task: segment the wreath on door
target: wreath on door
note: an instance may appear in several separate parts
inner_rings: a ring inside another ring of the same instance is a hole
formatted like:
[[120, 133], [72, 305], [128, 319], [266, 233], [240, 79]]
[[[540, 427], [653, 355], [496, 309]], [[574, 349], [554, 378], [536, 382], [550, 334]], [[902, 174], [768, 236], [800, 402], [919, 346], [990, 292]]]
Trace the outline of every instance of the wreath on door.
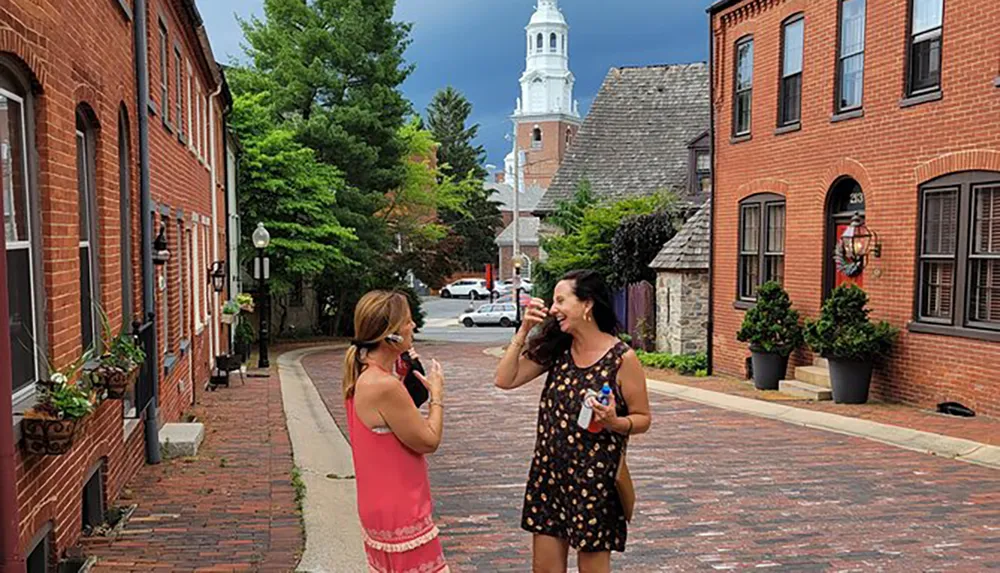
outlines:
[[863, 258], [855, 258], [847, 254], [842, 242], [838, 241], [835, 248], [834, 259], [836, 265], [837, 271], [848, 277], [853, 278], [859, 276], [862, 272], [864, 268], [864, 262]]

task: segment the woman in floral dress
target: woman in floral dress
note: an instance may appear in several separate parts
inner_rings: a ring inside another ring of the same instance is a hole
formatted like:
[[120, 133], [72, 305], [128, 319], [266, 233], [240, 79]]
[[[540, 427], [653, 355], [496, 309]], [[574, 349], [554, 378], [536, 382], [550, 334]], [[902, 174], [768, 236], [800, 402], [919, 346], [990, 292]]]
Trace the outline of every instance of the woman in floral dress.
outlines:
[[[634, 352], [617, 338], [618, 323], [612, 307], [610, 292], [600, 275], [591, 271], [576, 271], [565, 275], [555, 288], [552, 308], [546, 308], [542, 300], [533, 300], [526, 311], [522, 327], [514, 337], [497, 370], [496, 385], [505, 391], [518, 388], [548, 373], [540, 399], [535, 449], [525, 494], [521, 527], [533, 535], [533, 569], [534, 573], [566, 572], [569, 547], [577, 551], [580, 573], [609, 572], [611, 551], [624, 552], [628, 530], [625, 511], [615, 483], [630, 435], [647, 432], [651, 419], [644, 372]], [[592, 432], [578, 426], [578, 417], [586, 399], [593, 409], [598, 431]], [[587, 398], [587, 391], [599, 392], [606, 383], [612, 390], [608, 407]], [[528, 339], [530, 331], [541, 324], [541, 332]]]

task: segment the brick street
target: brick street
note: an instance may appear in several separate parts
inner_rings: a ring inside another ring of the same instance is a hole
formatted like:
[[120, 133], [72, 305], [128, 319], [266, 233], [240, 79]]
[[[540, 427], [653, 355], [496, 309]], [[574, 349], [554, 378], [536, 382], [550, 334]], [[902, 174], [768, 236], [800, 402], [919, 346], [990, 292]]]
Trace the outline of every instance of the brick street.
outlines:
[[[771, 570], [922, 571], [977, 571], [1000, 567], [1000, 472], [867, 441], [652, 395], [654, 430], [630, 443], [629, 462], [638, 493], [637, 516], [631, 528], [627, 553], [613, 557], [616, 571], [740, 570], [754, 568]], [[443, 344], [421, 346], [422, 356], [440, 359], [446, 372], [446, 433], [443, 447], [429, 459], [436, 511], [447, 556], [456, 571], [528, 571], [531, 539], [519, 529], [522, 495], [535, 433], [534, 426], [540, 383], [504, 394], [491, 386], [496, 359], [483, 355], [481, 346]], [[331, 352], [310, 356], [303, 362], [334, 418], [344, 427], [340, 383], [341, 353]]]

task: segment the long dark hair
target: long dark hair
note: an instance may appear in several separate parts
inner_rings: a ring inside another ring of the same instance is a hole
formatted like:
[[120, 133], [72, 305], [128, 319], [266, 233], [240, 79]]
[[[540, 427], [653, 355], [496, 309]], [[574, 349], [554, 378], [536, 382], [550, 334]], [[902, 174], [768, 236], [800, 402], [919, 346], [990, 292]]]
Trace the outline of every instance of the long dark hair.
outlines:
[[[601, 331], [614, 336], [618, 336], [619, 324], [612, 303], [612, 296], [608, 285], [600, 274], [591, 270], [576, 270], [565, 274], [559, 281], [572, 281], [574, 294], [581, 302], [593, 302], [592, 314], [597, 326]], [[562, 332], [558, 321], [550, 315], [542, 324], [540, 333], [530, 339], [526, 353], [526, 357], [549, 369], [557, 359], [570, 349], [573, 339], [572, 335]]]

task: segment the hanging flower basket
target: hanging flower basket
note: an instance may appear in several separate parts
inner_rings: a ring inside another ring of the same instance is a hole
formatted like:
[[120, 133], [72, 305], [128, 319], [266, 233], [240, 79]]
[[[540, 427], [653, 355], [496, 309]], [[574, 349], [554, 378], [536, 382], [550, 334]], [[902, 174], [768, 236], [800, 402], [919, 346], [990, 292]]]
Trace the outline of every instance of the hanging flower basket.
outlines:
[[22, 433], [25, 450], [32, 455], [61, 455], [67, 453], [72, 447], [76, 436], [84, 424], [84, 419], [50, 419], [29, 417], [27, 413], [22, 422]]
[[233, 324], [235, 321], [237, 315], [224, 313], [221, 316], [221, 322], [224, 324]]
[[135, 366], [129, 370], [125, 370], [117, 367], [109, 367], [101, 366], [94, 373], [95, 386], [105, 389], [106, 394], [106, 398], [118, 400], [124, 398], [129, 389], [137, 380], [139, 373], [139, 367]]

